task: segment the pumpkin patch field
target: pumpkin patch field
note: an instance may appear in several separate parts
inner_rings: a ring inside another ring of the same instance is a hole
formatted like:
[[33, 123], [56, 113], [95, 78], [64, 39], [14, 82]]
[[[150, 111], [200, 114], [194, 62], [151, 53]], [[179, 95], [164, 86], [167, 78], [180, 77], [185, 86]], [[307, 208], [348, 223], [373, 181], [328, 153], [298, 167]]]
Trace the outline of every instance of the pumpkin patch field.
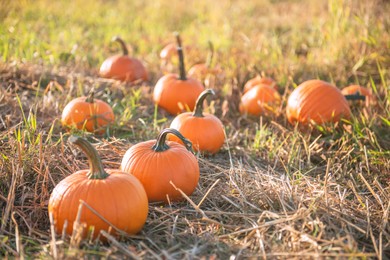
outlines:
[[14, 1], [0, 0], [0, 258], [57, 259], [103, 258], [112, 259], [390, 259], [390, 2], [382, 0], [363, 1], [345, 0], [250, 0], [246, 1], [164, 0], [76, 0], [72, 1], [26, 0]]

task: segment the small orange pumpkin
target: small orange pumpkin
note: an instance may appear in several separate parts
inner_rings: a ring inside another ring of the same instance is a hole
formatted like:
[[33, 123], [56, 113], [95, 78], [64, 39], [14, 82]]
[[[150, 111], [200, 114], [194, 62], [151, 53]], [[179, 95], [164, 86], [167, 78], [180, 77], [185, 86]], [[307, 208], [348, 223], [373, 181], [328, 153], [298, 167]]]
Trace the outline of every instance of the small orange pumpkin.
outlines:
[[[214, 90], [208, 89], [201, 93], [197, 100], [194, 112], [187, 112], [177, 115], [169, 127], [176, 129], [188, 139], [192, 142], [194, 150], [197, 151], [206, 152], [212, 154], [218, 152], [224, 143], [225, 139], [225, 135], [222, 122], [215, 116], [211, 114], [203, 114], [203, 100], [209, 95], [215, 95]], [[177, 136], [169, 135], [169, 140], [178, 142], [183, 144], [181, 140]]]
[[[127, 150], [122, 160], [121, 169], [126, 172], [132, 174], [140, 180], [145, 189], [150, 202], [164, 202], [171, 201], [175, 201], [183, 199], [181, 193], [172, 186], [171, 182], [178, 188], [182, 190], [187, 195], [191, 195], [195, 189], [198, 183], [200, 175], [197, 159], [192, 152], [192, 144], [175, 129], [167, 128], [160, 133], [157, 139], [139, 143]], [[185, 146], [173, 141], [166, 142], [166, 138], [167, 134], [173, 134], [179, 137], [184, 142]]]
[[159, 55], [161, 59], [166, 60], [173, 58], [171, 57], [177, 54], [177, 48], [175, 43], [170, 43], [166, 45], [165, 45], [163, 49], [161, 50]]
[[115, 79], [122, 81], [131, 82], [138, 80], [148, 81], [148, 74], [144, 66], [141, 61], [135, 58], [128, 56], [128, 50], [123, 40], [120, 37], [116, 36], [111, 40], [117, 42], [121, 45], [123, 53], [122, 55], [115, 55], [108, 58], [101, 65], [99, 73], [101, 77]]
[[248, 115], [258, 116], [262, 114], [266, 114], [270, 112], [275, 112], [277, 106], [280, 104], [281, 98], [278, 92], [274, 88], [264, 84], [260, 84], [255, 86], [245, 93], [241, 98], [239, 109], [241, 114], [250, 114]]
[[349, 118], [351, 113], [348, 102], [339, 89], [331, 84], [321, 80], [308, 80], [299, 85], [291, 94], [288, 99], [286, 109], [288, 121], [293, 124], [297, 122], [306, 125], [312, 123], [319, 124], [338, 121], [342, 118]]
[[351, 85], [342, 89], [341, 92], [351, 104], [365, 104], [367, 107], [370, 103], [371, 105], [374, 101], [374, 97], [369, 89], [361, 86], [359, 85]]
[[247, 81], [245, 85], [244, 86], [243, 92], [245, 93], [254, 87], [261, 84], [266, 85], [267, 85], [276, 89], [277, 91], [278, 87], [275, 81], [272, 79], [268, 77], [262, 77], [258, 75], [257, 76]]
[[86, 170], [80, 170], [68, 176], [57, 184], [51, 194], [48, 206], [48, 210], [53, 216], [56, 232], [62, 234], [64, 227], [64, 223], [67, 222], [65, 231], [68, 235], [72, 234], [74, 226], [73, 224], [78, 215], [79, 209], [79, 205], [81, 200], [99, 214], [99, 216], [86, 206], [82, 206], [80, 217], [80, 223], [85, 223], [86, 227], [82, 233], [84, 239], [87, 235], [87, 230], [94, 226], [93, 238], [96, 238], [99, 234], [101, 229], [117, 235], [115, 229], [111, 228], [107, 221], [119, 229], [128, 234], [135, 234], [139, 232], [146, 222], [148, 211], [148, 201], [146, 193], [142, 185], [138, 179], [117, 169], [104, 169], [101, 161], [94, 147], [87, 141], [80, 137], [71, 136], [68, 140], [71, 143], [78, 146], [86, 155], [89, 161], [90, 168]]
[[93, 89], [88, 97], [79, 97], [74, 99], [67, 104], [63, 110], [61, 118], [62, 125], [69, 128], [76, 128], [81, 130], [85, 130], [89, 132], [103, 134], [108, 125], [114, 121], [115, 116], [111, 106], [107, 103], [101, 100], [94, 98], [94, 93]]
[[204, 90], [204, 86], [197, 80], [192, 78], [187, 78], [186, 76], [184, 64], [184, 57], [179, 34], [176, 34], [177, 42], [178, 45], [177, 50], [179, 58], [179, 62], [180, 76], [170, 73], [165, 75], [159, 79], [155, 86], [153, 94], [153, 99], [156, 104], [167, 111], [171, 114], [175, 115], [186, 110], [193, 110], [196, 100], [200, 93]]
[[[160, 59], [164, 60], [168, 62], [173, 56], [177, 55], [177, 45], [174, 43], [169, 43], [162, 48], [159, 54], [160, 58]], [[183, 48], [187, 51], [190, 51], [192, 48], [190, 46], [186, 46]]]
[[216, 75], [221, 72], [221, 69], [217, 67], [213, 68], [211, 67], [214, 55], [214, 49], [213, 45], [211, 41], [209, 41], [209, 52], [207, 58], [206, 63], [202, 63], [196, 64], [191, 67], [188, 72], [188, 76], [191, 77], [196, 78], [200, 80], [204, 80], [209, 74], [212, 75]]

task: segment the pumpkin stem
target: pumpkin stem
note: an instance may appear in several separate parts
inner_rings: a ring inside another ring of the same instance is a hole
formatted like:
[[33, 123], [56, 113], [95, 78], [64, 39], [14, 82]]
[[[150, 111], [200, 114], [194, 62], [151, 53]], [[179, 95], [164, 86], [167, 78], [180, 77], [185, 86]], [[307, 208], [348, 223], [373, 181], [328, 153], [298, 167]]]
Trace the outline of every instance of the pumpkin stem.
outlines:
[[90, 171], [87, 175], [89, 179], [104, 179], [108, 177], [109, 175], [104, 169], [100, 158], [95, 148], [85, 139], [81, 137], [75, 136], [70, 136], [68, 140], [71, 143], [78, 146], [86, 155], [88, 159], [89, 163]]
[[209, 47], [209, 52], [207, 57], [206, 64], [205, 64], [207, 68], [210, 68], [213, 60], [214, 52], [214, 47], [211, 41], [208, 41]]
[[215, 94], [214, 90], [210, 89], [206, 89], [200, 94], [196, 102], [194, 111], [192, 115], [195, 117], [204, 117], [203, 112], [203, 102], [207, 96], [211, 94], [214, 95], [216, 95]]
[[344, 97], [348, 100], [353, 101], [360, 100], [365, 101], [366, 97], [366, 96], [359, 94], [361, 93], [357, 91], [355, 94], [344, 95]]
[[179, 59], [179, 67], [180, 75], [179, 79], [182, 80], [186, 80], [186, 74], [184, 60], [184, 55], [182, 47], [182, 44], [180, 36], [178, 32], [175, 32], [175, 34], [177, 42], [177, 51]]
[[94, 96], [95, 90], [93, 87], [90, 91], [90, 92], [88, 96], [85, 101], [89, 103], [94, 103]]
[[168, 134], [173, 134], [177, 136], [184, 144], [188, 151], [192, 152], [193, 153], [192, 147], [192, 143], [187, 139], [177, 130], [173, 128], [167, 128], [163, 130], [162, 130], [157, 138], [157, 140], [155, 144], [153, 145], [152, 149], [157, 152], [160, 152], [168, 150], [170, 148], [166, 143], [166, 138]]
[[118, 42], [121, 46], [123, 54], [124, 55], [128, 55], [128, 53], [129, 53], [125, 43], [119, 36], [115, 36], [112, 38], [112, 42]]

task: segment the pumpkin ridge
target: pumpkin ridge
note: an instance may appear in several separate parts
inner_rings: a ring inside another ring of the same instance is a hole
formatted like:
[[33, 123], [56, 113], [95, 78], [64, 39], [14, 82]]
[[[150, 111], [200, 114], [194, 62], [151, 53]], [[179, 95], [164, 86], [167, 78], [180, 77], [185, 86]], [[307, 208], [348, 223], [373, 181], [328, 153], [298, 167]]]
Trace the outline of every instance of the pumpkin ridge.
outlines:
[[[82, 196], [75, 196], [72, 194], [84, 194], [85, 190], [81, 188], [83, 183], [84, 183], [85, 179], [81, 179], [79, 183], [69, 191], [73, 191], [71, 195], [67, 194], [67, 196], [62, 196], [62, 201], [66, 203], [64, 204], [68, 206], [66, 207], [62, 207], [60, 208], [61, 210], [58, 215], [62, 215], [67, 217], [63, 217], [64, 221], [63, 225], [67, 219], [67, 230], [70, 230], [73, 225], [73, 223], [76, 219], [78, 211], [77, 210], [69, 211], [68, 209], [70, 204], [71, 205], [78, 205], [79, 207], [80, 201], [80, 197], [84, 197]], [[71, 199], [69, 203], [67, 199], [70, 195]], [[82, 217], [83, 216], [83, 212], [81, 216]], [[63, 227], [64, 226], [61, 227], [61, 231]], [[81, 219], [82, 222], [82, 218]]]
[[[322, 88], [318, 88], [317, 85], [313, 85], [308, 91], [304, 92], [304, 95], [300, 94], [302, 95], [302, 102], [300, 107], [300, 112], [297, 116], [302, 117], [308, 119], [305, 121], [309, 121], [314, 120], [315, 122], [318, 116], [321, 122], [324, 120], [321, 117], [321, 113], [319, 113], [318, 108], [319, 100], [325, 98], [328, 91], [326, 89]], [[321, 105], [326, 106], [325, 110], [327, 111], [331, 106], [330, 106], [329, 102], [323, 102], [325, 103], [321, 103]], [[313, 98], [311, 94], [315, 92], [321, 92], [316, 94]], [[315, 107], [312, 107], [314, 103]]]
[[[347, 116], [346, 114], [347, 110], [346, 106], [347, 104], [344, 99], [344, 98], [340, 91], [340, 95], [335, 95], [331, 101], [335, 102], [331, 104], [328, 102], [326, 102], [326, 106], [320, 107], [320, 109], [318, 112], [320, 116], [323, 115], [322, 117], [325, 117], [325, 119], [321, 118], [321, 122], [327, 121], [326, 120], [326, 116], [327, 117], [331, 118], [331, 121], [336, 121], [343, 117], [343, 116]], [[333, 104], [335, 103], [340, 104], [342, 105], [339, 110], [332, 105]]]
[[[120, 223], [118, 220], [118, 216], [121, 212], [118, 208], [118, 207], [117, 203], [109, 203], [111, 204], [110, 207], [105, 207], [111, 209], [111, 213], [115, 212], [115, 214], [111, 214], [110, 216], [114, 215], [115, 217], [115, 219], [106, 219], [111, 223]], [[108, 200], [112, 199], [110, 197], [112, 196], [116, 198], [118, 197], [116, 196], [113, 195], [116, 194], [116, 191], [120, 190], [120, 186], [119, 188], [120, 183], [121, 182], [117, 183], [117, 187], [114, 189], [113, 189], [112, 185], [107, 185], [107, 187], [106, 187], [110, 192], [111, 196], [102, 196], [102, 201], [104, 200]], [[117, 228], [119, 228], [120, 227], [114, 226]], [[115, 182], [115, 180], [114, 180], [111, 182]], [[99, 214], [103, 215], [102, 213]], [[121, 196], [117, 196], [119, 197]], [[110, 226], [109, 224], [108, 226]]]
[[[49, 211], [51, 210], [53, 213], [53, 219], [57, 219], [57, 214], [55, 213], [60, 213], [56, 210], [57, 208], [61, 209], [64, 207], [61, 207], [63, 202], [64, 202], [64, 197], [66, 197], [69, 190], [73, 189], [72, 185], [69, 185], [69, 183], [63, 180], [59, 183], [63, 182], [67, 184], [67, 186], [64, 192], [62, 193], [58, 192], [56, 188], [55, 187], [51, 195], [49, 201], [53, 201], [56, 203], [54, 204], [50, 204], [49, 202]], [[63, 225], [62, 224], [61, 229], [63, 228]], [[56, 223], [58, 227], [58, 225], [60, 224]], [[67, 212], [65, 213], [70, 213], [68, 212]]]
[[[196, 157], [192, 154], [190, 153], [186, 153], [186, 157], [189, 159], [187, 160], [192, 162], [195, 158], [196, 161]], [[193, 166], [191, 170], [191, 174], [193, 172], [199, 171], [199, 167], [198, 164], [192, 164], [194, 165], [188, 164], [192, 166]], [[200, 175], [199, 177], [199, 175], [197, 176], [191, 175], [191, 177], [195, 177], [195, 183], [198, 183]], [[196, 189], [197, 185], [194, 186], [196, 187], [194, 187], [192, 192]]]

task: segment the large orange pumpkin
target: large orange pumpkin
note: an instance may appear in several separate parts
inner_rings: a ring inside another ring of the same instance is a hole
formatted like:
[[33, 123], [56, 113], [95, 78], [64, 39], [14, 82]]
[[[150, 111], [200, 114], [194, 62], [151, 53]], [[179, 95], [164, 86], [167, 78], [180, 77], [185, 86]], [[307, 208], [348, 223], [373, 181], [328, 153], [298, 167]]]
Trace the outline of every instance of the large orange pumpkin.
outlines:
[[359, 85], [351, 85], [342, 89], [341, 92], [351, 104], [366, 104], [366, 106], [373, 103], [374, 101], [374, 97], [369, 89], [361, 86]]
[[303, 124], [303, 125], [311, 123], [320, 124], [330, 122], [336, 122], [343, 118], [348, 118], [351, 113], [348, 103], [346, 99], [338, 88], [322, 80], [308, 80], [299, 85], [291, 94], [288, 99], [286, 109], [288, 121], [293, 124], [297, 122]]
[[278, 105], [280, 104], [281, 98], [278, 92], [274, 88], [264, 84], [260, 84], [250, 89], [250, 90], [243, 94], [239, 107], [240, 113], [243, 114], [247, 114], [255, 116], [258, 116], [263, 114], [274, 113]]
[[[183, 199], [181, 193], [172, 186], [171, 182], [178, 188], [188, 195], [192, 194], [198, 183], [200, 174], [197, 159], [192, 152], [192, 144], [175, 129], [167, 128], [160, 133], [157, 139], [139, 143], [131, 147], [125, 154], [122, 160], [121, 169], [126, 172], [132, 174], [138, 178], [144, 186], [150, 202], [158, 202], [175, 201]], [[185, 146], [173, 141], [166, 141], [167, 134], [173, 134], [178, 136], [183, 142]]]
[[115, 117], [111, 106], [107, 103], [101, 100], [94, 98], [94, 93], [92, 90], [91, 93], [88, 97], [79, 97], [74, 99], [67, 104], [63, 110], [62, 114], [61, 119], [62, 124], [66, 127], [71, 128], [83, 129], [87, 131], [101, 134], [105, 132], [105, 130], [109, 124], [113, 122]]
[[181, 112], [188, 110], [193, 110], [196, 100], [200, 93], [204, 90], [204, 86], [197, 80], [192, 78], [187, 78], [185, 72], [184, 59], [180, 36], [177, 34], [176, 36], [178, 45], [177, 52], [178, 50], [180, 75], [170, 73], [165, 75], [159, 79], [155, 86], [153, 95], [153, 99], [156, 104], [170, 113], [175, 115]]
[[144, 66], [140, 60], [133, 58], [128, 55], [128, 50], [125, 43], [121, 38], [117, 36], [113, 38], [113, 41], [117, 42], [121, 45], [123, 53], [122, 55], [115, 55], [108, 58], [101, 65], [99, 73], [101, 77], [108, 78], [116, 79], [122, 81], [132, 82], [138, 80], [148, 81], [148, 74]]
[[[78, 171], [70, 175], [57, 184], [51, 194], [48, 206], [48, 210], [53, 216], [56, 232], [62, 234], [64, 227], [66, 233], [71, 235], [73, 231], [73, 224], [80, 212], [80, 223], [86, 225], [82, 233], [83, 237], [87, 237], [87, 231], [93, 227], [94, 229], [93, 237], [97, 238], [101, 229], [116, 235], [116, 228], [128, 234], [135, 234], [139, 232], [146, 222], [148, 211], [148, 201], [146, 193], [142, 185], [138, 179], [117, 169], [104, 169], [97, 152], [91, 144], [83, 138], [72, 136], [68, 140], [79, 147], [86, 155], [89, 161], [90, 168], [85, 170]], [[87, 206], [83, 205], [79, 210], [80, 201], [83, 201]], [[112, 224], [115, 228], [110, 227], [107, 221]], [[63, 225], [67, 222], [66, 226]]]
[[[194, 150], [213, 154], [219, 151], [225, 140], [225, 135], [222, 122], [215, 116], [211, 114], [203, 114], [203, 100], [209, 95], [215, 95], [214, 90], [208, 89], [201, 93], [196, 103], [194, 112], [187, 112], [177, 115], [169, 127], [176, 129], [188, 139], [192, 142]], [[181, 143], [183, 142], [176, 135], [169, 135], [169, 140], [175, 141]]]
[[276, 89], [277, 91], [278, 87], [275, 81], [272, 79], [268, 77], [262, 77], [258, 75], [257, 76], [247, 81], [245, 85], [244, 86], [243, 92], [245, 93], [254, 87], [258, 85], [267, 85]]

